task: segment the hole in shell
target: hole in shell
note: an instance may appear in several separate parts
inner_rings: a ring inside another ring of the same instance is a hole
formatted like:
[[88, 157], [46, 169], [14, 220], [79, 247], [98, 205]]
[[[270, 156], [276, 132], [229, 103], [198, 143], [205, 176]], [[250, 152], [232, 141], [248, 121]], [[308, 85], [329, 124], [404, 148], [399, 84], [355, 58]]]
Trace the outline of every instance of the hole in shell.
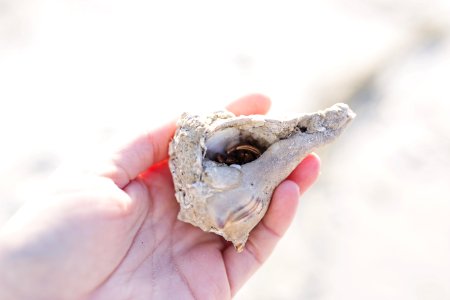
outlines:
[[241, 165], [252, 162], [262, 155], [270, 145], [267, 141], [255, 138], [250, 132], [244, 131], [240, 131], [234, 128], [229, 128], [212, 135], [206, 142], [206, 151], [205, 156], [210, 160], [223, 164], [230, 165], [234, 164]]
[[225, 153], [218, 153], [214, 160], [220, 163], [224, 163], [228, 165], [236, 164], [241, 165], [251, 162], [257, 159], [263, 152], [261, 148], [251, 143], [247, 142], [242, 142], [234, 146], [227, 147]]
[[217, 153], [210, 158], [219, 163], [230, 165], [234, 164], [241, 165], [252, 162], [261, 156], [266, 149], [266, 147], [261, 146], [258, 142], [254, 140], [247, 139], [245, 140], [241, 140], [237, 143], [231, 143], [226, 146], [223, 152]]

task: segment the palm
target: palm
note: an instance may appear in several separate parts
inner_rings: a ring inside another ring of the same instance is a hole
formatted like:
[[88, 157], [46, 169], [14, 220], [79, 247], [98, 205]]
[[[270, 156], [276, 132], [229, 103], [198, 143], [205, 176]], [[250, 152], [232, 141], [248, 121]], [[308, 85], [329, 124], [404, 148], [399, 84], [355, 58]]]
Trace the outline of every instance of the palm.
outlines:
[[[148, 212], [127, 253], [118, 266], [108, 278], [93, 294], [94, 298], [113, 299], [129, 298], [133, 299], [164, 298], [169, 298], [170, 295], [177, 294], [183, 299], [196, 298], [206, 299], [221, 298], [226, 298], [230, 296], [230, 288], [222, 252], [227, 247], [233, 247], [226, 243], [218, 236], [206, 233], [197, 228], [177, 220], [178, 206], [174, 197], [173, 188], [166, 164], [159, 169], [147, 174], [142, 180], [148, 193], [142, 193], [144, 199], [132, 199], [137, 202], [148, 201]], [[116, 289], [127, 285], [127, 289]]]

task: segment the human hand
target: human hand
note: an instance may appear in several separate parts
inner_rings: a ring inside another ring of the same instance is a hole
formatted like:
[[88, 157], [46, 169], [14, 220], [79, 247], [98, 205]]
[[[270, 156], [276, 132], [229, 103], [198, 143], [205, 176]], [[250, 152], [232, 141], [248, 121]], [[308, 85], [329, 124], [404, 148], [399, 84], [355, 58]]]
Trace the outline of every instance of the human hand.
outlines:
[[[171, 123], [156, 130], [143, 134], [121, 148], [103, 164], [92, 172], [77, 172], [62, 176], [58, 181], [67, 183], [55, 188], [43, 198], [28, 203], [17, 212], [0, 232], [0, 299], [222, 299], [232, 297], [269, 256], [293, 219], [299, 197], [317, 178], [320, 163], [317, 156], [309, 155], [275, 191], [267, 214], [252, 232], [243, 252], [238, 254], [232, 244], [211, 233], [206, 233], [191, 225], [177, 220], [178, 205], [175, 199], [172, 180], [167, 163], [168, 144], [175, 130], [175, 124]], [[269, 109], [270, 101], [263, 96], [253, 95], [241, 99], [231, 104], [228, 109], [236, 114], [265, 114]]]

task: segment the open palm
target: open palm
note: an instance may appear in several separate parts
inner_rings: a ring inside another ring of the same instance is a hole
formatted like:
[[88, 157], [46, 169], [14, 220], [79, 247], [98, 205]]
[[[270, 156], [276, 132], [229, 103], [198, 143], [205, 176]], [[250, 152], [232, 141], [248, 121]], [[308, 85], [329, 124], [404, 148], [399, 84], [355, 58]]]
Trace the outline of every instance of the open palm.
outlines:
[[[294, 215], [300, 191], [306, 190], [317, 177], [319, 166], [317, 156], [309, 155], [275, 192], [268, 212], [261, 222], [252, 232], [243, 252], [238, 254], [232, 245], [215, 234], [206, 233], [191, 225], [177, 220], [178, 206], [174, 196], [172, 180], [166, 161], [168, 143], [174, 131], [174, 124], [170, 124], [139, 137], [120, 149], [104, 166], [92, 174], [83, 176], [75, 176], [71, 184], [54, 192], [39, 209], [25, 207], [9, 222], [0, 235], [0, 298], [66, 299], [230, 299], [268, 257], [276, 244], [288, 227]], [[254, 95], [240, 99], [227, 108], [237, 114], [263, 114], [269, 109], [270, 102], [262, 96]]]

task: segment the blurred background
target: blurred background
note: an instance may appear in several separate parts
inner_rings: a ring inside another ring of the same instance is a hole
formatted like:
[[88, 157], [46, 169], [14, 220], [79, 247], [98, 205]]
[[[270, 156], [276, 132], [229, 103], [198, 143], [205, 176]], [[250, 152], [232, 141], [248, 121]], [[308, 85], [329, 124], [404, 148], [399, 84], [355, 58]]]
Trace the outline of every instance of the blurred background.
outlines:
[[300, 208], [293, 225], [267, 263], [237, 295], [239, 299], [450, 299], [450, 0], [394, 0], [232, 1], [0, 0], [0, 226], [60, 163], [101, 147], [120, 133], [155, 126], [186, 111], [201, 112], [214, 110], [243, 95], [254, 92], [266, 94], [273, 99], [273, 114], [314, 111], [338, 102], [347, 102], [359, 114], [350, 128], [338, 141], [318, 151], [323, 161], [322, 173], [316, 185], [302, 197]]

